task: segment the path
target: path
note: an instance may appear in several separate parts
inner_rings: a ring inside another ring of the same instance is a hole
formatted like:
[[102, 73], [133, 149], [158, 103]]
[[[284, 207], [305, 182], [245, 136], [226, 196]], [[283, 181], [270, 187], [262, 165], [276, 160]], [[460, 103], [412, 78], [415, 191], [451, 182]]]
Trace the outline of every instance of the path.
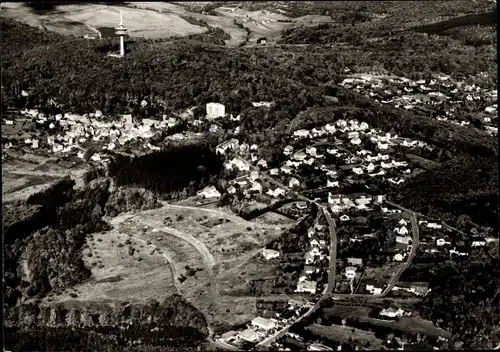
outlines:
[[221, 299], [216, 287], [216, 281], [212, 269], [216, 263], [214, 258], [206, 246], [200, 241], [191, 235], [186, 233], [183, 233], [175, 229], [159, 225], [158, 222], [148, 219], [136, 217], [137, 220], [144, 224], [160, 230], [174, 236], [186, 241], [194, 247], [201, 255], [203, 260], [209, 277], [212, 296], [215, 302], [219, 301]]
[[170, 204], [164, 201], [160, 201], [164, 208], [170, 208], [192, 210], [198, 212], [205, 212], [210, 213], [219, 217], [228, 219], [240, 225], [254, 228], [255, 227], [267, 229], [275, 229], [278, 227], [287, 227], [282, 225], [277, 225], [261, 224], [248, 221], [238, 216], [230, 214], [224, 211], [220, 210], [203, 208], [199, 207], [178, 205]]

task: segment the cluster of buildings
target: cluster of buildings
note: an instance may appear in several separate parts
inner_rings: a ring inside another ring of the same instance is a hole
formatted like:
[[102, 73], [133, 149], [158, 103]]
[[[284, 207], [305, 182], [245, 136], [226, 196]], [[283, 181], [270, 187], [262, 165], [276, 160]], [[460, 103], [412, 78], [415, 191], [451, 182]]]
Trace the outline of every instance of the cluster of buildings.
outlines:
[[483, 127], [489, 134], [498, 135], [497, 104], [497, 91], [484, 89], [475, 84], [469, 85], [462, 82], [456, 82], [451, 77], [444, 75], [439, 75], [431, 79], [414, 81], [406, 78], [390, 76], [376, 76], [365, 74], [356, 74], [348, 77], [340, 84], [345, 87], [367, 95], [376, 101], [383, 104], [389, 104], [409, 110], [414, 110], [424, 107], [441, 107], [445, 101], [447, 105], [446, 114], [434, 116], [438, 119], [465, 126], [470, 125], [470, 121], [458, 120], [455, 117], [457, 109], [463, 109], [465, 104], [474, 105], [476, 111], [482, 115]]
[[308, 247], [304, 255], [305, 263], [304, 269], [300, 274], [295, 292], [303, 293], [316, 294], [318, 287], [318, 281], [324, 286], [323, 280], [325, 271], [328, 265], [330, 259], [329, 252], [329, 247], [330, 241], [329, 236], [326, 232], [328, 229], [326, 225], [319, 222], [317, 222], [307, 230], [308, 243]]

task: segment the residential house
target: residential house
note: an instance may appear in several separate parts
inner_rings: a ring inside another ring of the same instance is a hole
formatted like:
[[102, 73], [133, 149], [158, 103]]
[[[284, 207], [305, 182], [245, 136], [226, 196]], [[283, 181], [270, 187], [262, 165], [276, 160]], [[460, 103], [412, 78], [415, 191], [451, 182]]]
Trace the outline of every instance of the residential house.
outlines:
[[293, 133], [293, 136], [297, 138], [305, 138], [310, 137], [310, 132], [308, 130], [302, 129], [300, 130], [298, 130]]
[[245, 160], [243, 160], [238, 158], [234, 158], [231, 160], [231, 164], [235, 166], [240, 171], [249, 171], [250, 167], [250, 164]]
[[328, 203], [331, 204], [341, 204], [342, 196], [338, 194], [333, 194], [329, 192], [328, 195]]
[[335, 181], [327, 180], [327, 184], [326, 187], [329, 188], [335, 187], [339, 187], [339, 181]]
[[266, 160], [262, 159], [261, 159], [257, 162], [257, 166], [258, 166], [265, 169], [266, 168], [268, 167], [267, 162]]
[[300, 151], [296, 153], [292, 156], [292, 160], [293, 159], [297, 161], [303, 161], [307, 156], [307, 154], [302, 151]]
[[344, 214], [344, 216], [343, 214], [340, 218], [341, 221], [348, 221], [350, 220], [349, 216]]
[[402, 314], [405, 312], [400, 308], [397, 309], [393, 307], [389, 307], [388, 309], [384, 309], [379, 313], [381, 316], [385, 316], [393, 318], [404, 315]]
[[486, 244], [486, 240], [483, 238], [481, 238], [477, 237], [479, 238], [474, 238], [471, 243], [471, 246], [474, 247], [478, 247], [485, 246]]
[[266, 331], [268, 331], [275, 328], [276, 326], [275, 322], [271, 319], [267, 319], [262, 317], [256, 317], [251, 321], [251, 325]]
[[214, 186], [211, 186], [207, 187], [201, 191], [197, 192], [199, 196], [203, 196], [205, 198], [219, 198], [221, 195]]
[[401, 235], [407, 235], [409, 233], [407, 228], [404, 226], [399, 227], [401, 228], [396, 228], [395, 231], [396, 232], [400, 234]]
[[412, 237], [410, 236], [396, 236], [396, 243], [401, 243], [407, 245], [412, 241]]
[[396, 254], [395, 254], [393, 258], [395, 260], [393, 261], [397, 261], [399, 262], [403, 261], [404, 257], [402, 254], [398, 253]]
[[236, 189], [235, 187], [231, 185], [231, 186], [227, 188], [227, 192], [230, 194], [234, 194], [236, 193]]
[[349, 264], [355, 266], [362, 266], [363, 264], [363, 262], [361, 258], [356, 258], [350, 257], [352, 258], [347, 258], [348, 265]]
[[352, 145], [360, 145], [362, 142], [360, 138], [358, 137], [351, 139], [350, 142]]
[[289, 187], [292, 188], [298, 187], [300, 186], [300, 182], [295, 178], [294, 177], [290, 179], [289, 183]]
[[283, 166], [282, 165], [281, 170], [284, 174], [290, 174], [292, 173], [292, 169], [288, 166]]
[[216, 118], [225, 116], [226, 114], [224, 105], [219, 103], [215, 103], [211, 102], [213, 103], [207, 103], [206, 106], [206, 111], [207, 119], [216, 119]]
[[260, 334], [255, 331], [251, 329], [246, 329], [238, 334], [238, 337], [246, 341], [251, 343], [255, 343], [258, 342], [261, 337]]
[[353, 279], [355, 277], [356, 273], [356, 267], [351, 266], [347, 266], [345, 270], [345, 276], [349, 279]]
[[417, 282], [413, 282], [415, 283], [410, 284], [410, 291], [419, 296], [425, 296], [430, 291], [429, 286], [430, 285], [426, 282], [421, 282], [423, 283]]
[[446, 239], [440, 238], [436, 240], [436, 245], [438, 246], [451, 245], [451, 242], [444, 240]]
[[236, 149], [234, 148], [238, 147], [239, 141], [236, 139], [231, 139], [231, 140], [223, 142], [216, 147], [216, 153], [219, 154], [225, 154], [226, 150], [229, 149]]
[[296, 292], [308, 292], [312, 294], [315, 294], [316, 292], [317, 281], [313, 281], [305, 280], [307, 281], [299, 282], [295, 291]]
[[324, 127], [327, 132], [327, 133], [332, 134], [336, 132], [336, 129], [334, 125], [328, 124], [326, 125], [324, 126], [326, 127]]
[[437, 229], [441, 229], [442, 227], [442, 225], [440, 224], [435, 223], [431, 222], [430, 222], [425, 225], [429, 228]]
[[284, 148], [284, 152], [282, 152], [286, 155], [291, 155], [293, 152], [294, 148], [291, 146], [289, 145]]
[[302, 210], [307, 209], [307, 203], [305, 202], [297, 202], [296, 204], [295, 202], [295, 207], [296, 205], [297, 209]]
[[385, 195], [376, 195], [378, 196], [373, 196], [372, 198], [375, 203], [377, 203], [381, 204], [385, 201], [386, 197]]
[[278, 258], [280, 254], [280, 252], [274, 250], [268, 249], [263, 249], [262, 252], [263, 257], [267, 260], [273, 259], [274, 258]]
[[251, 171], [250, 174], [249, 179], [252, 181], [254, 181], [258, 179], [259, 177], [259, 172], [257, 171]]
[[261, 194], [263, 192], [263, 188], [261, 184], [258, 182], [252, 182], [251, 185], [250, 192], [257, 193]]
[[317, 272], [320, 270], [314, 266], [310, 265], [306, 265], [304, 268], [304, 272], [309, 275], [314, 274], [312, 273]]
[[[279, 170], [278, 168], [274, 168], [269, 170], [270, 175], [277, 175], [279, 174]], [[292, 169], [288, 168], [290, 171], [291, 173], [291, 170]]]
[[311, 146], [307, 146], [306, 149], [306, 153], [310, 155], [315, 157], [317, 154], [317, 149], [315, 147]]

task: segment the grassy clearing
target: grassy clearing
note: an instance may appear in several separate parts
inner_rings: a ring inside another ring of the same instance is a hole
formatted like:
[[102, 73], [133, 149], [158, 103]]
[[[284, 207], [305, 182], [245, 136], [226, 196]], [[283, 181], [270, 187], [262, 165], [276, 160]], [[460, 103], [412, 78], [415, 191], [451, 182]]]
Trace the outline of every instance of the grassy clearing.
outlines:
[[441, 336], [446, 338], [450, 338], [451, 334], [447, 331], [436, 327], [431, 321], [423, 319], [418, 316], [414, 317], [402, 317], [395, 321], [389, 321], [366, 317], [360, 317], [360, 322], [367, 323], [379, 326], [388, 327], [392, 329], [414, 334], [418, 333], [425, 336], [432, 337], [436, 338]]
[[316, 335], [329, 340], [340, 343], [344, 343], [349, 341], [349, 339], [356, 340], [363, 345], [368, 344], [371, 348], [376, 349], [380, 349], [383, 344], [381, 340], [375, 337], [374, 333], [346, 326], [333, 325], [331, 326], [326, 326], [314, 324], [305, 328]]
[[325, 308], [323, 311], [326, 318], [333, 316], [338, 317], [345, 319], [354, 319], [362, 317], [366, 317], [372, 309], [370, 307], [358, 306], [349, 306], [335, 305], [331, 308]]

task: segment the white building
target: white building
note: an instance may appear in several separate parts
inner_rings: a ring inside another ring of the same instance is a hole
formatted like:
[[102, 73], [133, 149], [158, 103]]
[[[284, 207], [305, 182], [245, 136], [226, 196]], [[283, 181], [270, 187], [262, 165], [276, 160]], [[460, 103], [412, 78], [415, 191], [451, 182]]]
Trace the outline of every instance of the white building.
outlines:
[[274, 328], [275, 328], [276, 325], [274, 321], [270, 319], [268, 319], [261, 317], [256, 317], [251, 321], [251, 325], [259, 328], [263, 330], [268, 331]]
[[292, 188], [298, 187], [300, 186], [300, 182], [295, 178], [291, 178], [291, 180], [289, 182], [289, 187]]
[[345, 274], [347, 278], [352, 279], [355, 277], [357, 269], [355, 268], [357, 267], [349, 266], [345, 268]]
[[201, 191], [197, 192], [199, 196], [203, 196], [205, 198], [217, 198], [221, 196], [221, 195], [214, 186], [209, 186], [207, 187]]
[[263, 249], [262, 252], [263, 257], [267, 260], [273, 259], [274, 258], [278, 258], [280, 254], [279, 252], [274, 250], [268, 249]]
[[402, 316], [404, 312], [401, 308], [396, 309], [396, 308], [391, 307], [387, 309], [383, 309], [380, 313], [380, 315], [389, 317], [394, 318], [400, 316]]
[[213, 103], [207, 103], [206, 105], [206, 109], [207, 119], [215, 119], [220, 117], [224, 117], [226, 114], [224, 105], [219, 103], [215, 103], [211, 102]]
[[308, 292], [312, 294], [315, 294], [316, 292], [317, 281], [312, 281], [306, 280], [302, 282], [299, 282], [295, 291], [296, 292]]

